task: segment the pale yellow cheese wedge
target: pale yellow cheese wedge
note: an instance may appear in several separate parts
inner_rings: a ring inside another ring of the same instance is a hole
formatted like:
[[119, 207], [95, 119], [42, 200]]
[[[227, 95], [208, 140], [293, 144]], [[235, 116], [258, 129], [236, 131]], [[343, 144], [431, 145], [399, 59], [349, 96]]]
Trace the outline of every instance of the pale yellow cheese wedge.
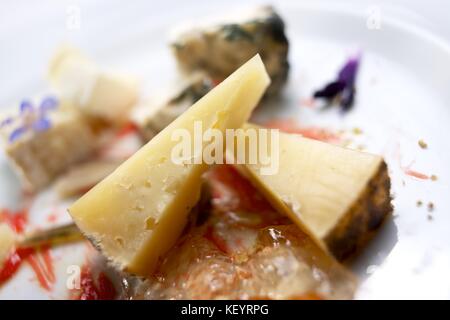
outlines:
[[6, 224], [2, 223], [0, 225], [0, 268], [1, 268], [5, 260], [6, 260], [14, 246], [16, 240], [14, 231]]
[[200, 164], [176, 164], [171, 158], [172, 149], [180, 142], [172, 139], [172, 133], [185, 128], [193, 138], [194, 121], [201, 121], [204, 130], [215, 127], [223, 132], [227, 128], [238, 128], [246, 122], [270, 82], [260, 57], [255, 56], [206, 95], [162, 131], [104, 180], [71, 206], [69, 211], [81, 231], [89, 238], [113, 261], [121, 268], [132, 273], [143, 275], [151, 274], [158, 260], [174, 243], [184, 228], [188, 214], [199, 198], [202, 173], [206, 172], [207, 166], [204, 162]]
[[129, 76], [116, 72], [102, 70], [91, 60], [75, 49], [70, 47], [62, 47], [55, 54], [51, 60], [49, 67], [48, 76], [51, 83], [61, 97], [88, 115], [99, 118], [114, 123], [120, 123], [127, 120], [129, 112], [136, 102], [138, 98], [138, 88], [136, 79]]
[[[276, 208], [285, 213], [297, 224], [310, 234], [323, 248], [327, 249], [339, 259], [344, 258], [354, 251], [367, 238], [368, 234], [379, 226], [385, 217], [392, 209], [390, 202], [390, 183], [386, 165], [381, 156], [356, 151], [305, 138], [295, 134], [280, 133], [278, 141], [278, 147], [272, 149], [270, 144], [266, 149], [272, 161], [278, 164], [275, 174], [263, 174], [261, 162], [241, 166], [255, 185], [261, 189]], [[262, 128], [246, 124], [245, 130], [262, 130]]]

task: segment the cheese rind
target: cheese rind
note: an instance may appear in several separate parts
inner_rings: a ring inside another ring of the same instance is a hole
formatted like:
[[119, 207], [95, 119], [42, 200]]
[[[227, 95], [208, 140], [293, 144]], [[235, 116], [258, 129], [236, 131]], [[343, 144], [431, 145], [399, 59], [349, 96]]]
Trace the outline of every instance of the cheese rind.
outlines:
[[110, 175], [70, 207], [69, 212], [80, 229], [89, 238], [114, 262], [121, 268], [135, 274], [144, 275], [151, 274], [160, 256], [166, 252], [174, 243], [184, 227], [188, 213], [200, 197], [201, 175], [207, 170], [207, 165], [203, 162], [199, 164], [177, 164], [171, 160], [172, 149], [179, 143], [172, 139], [172, 134], [180, 129], [186, 130], [194, 137], [194, 121], [201, 121], [204, 130], [213, 127], [222, 131], [228, 128], [237, 128], [246, 122], [270, 82], [261, 59], [255, 56], [190, 108], [156, 136]]
[[[285, 213], [295, 222], [311, 235], [321, 246], [331, 251], [336, 257], [341, 259], [353, 252], [367, 238], [367, 234], [376, 229], [381, 223], [386, 215], [392, 211], [390, 200], [390, 185], [386, 165], [382, 157], [339, 147], [318, 141], [304, 138], [299, 135], [280, 133], [278, 155], [279, 160], [278, 173], [271, 175], [261, 175], [262, 164], [247, 164], [242, 167], [256, 186], [260, 188], [276, 208]], [[259, 128], [247, 125], [245, 129], [260, 130]], [[276, 156], [270, 155], [271, 159]]]
[[229, 16], [219, 17], [215, 21], [199, 24], [195, 21], [194, 26], [181, 28], [176, 32], [172, 44], [173, 52], [181, 69], [185, 73], [201, 70], [206, 72], [215, 79], [222, 80], [230, 74], [245, 61], [257, 53], [261, 54], [269, 75], [272, 81], [271, 85], [267, 91], [267, 95], [279, 93], [286, 82], [289, 70], [288, 56], [289, 44], [286, 36], [284, 23], [280, 15], [270, 6], [264, 6], [247, 11], [241, 9], [237, 12], [230, 12]]

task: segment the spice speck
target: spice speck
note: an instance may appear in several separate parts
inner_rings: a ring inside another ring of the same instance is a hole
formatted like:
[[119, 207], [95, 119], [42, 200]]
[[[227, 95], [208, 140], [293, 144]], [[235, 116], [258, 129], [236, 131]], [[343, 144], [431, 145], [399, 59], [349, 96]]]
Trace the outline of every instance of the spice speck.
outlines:
[[418, 141], [418, 146], [419, 144], [420, 148], [425, 149], [427, 149], [428, 145], [426, 142], [421, 139], [421, 140]]
[[360, 127], [354, 127], [352, 131], [354, 135], [359, 135], [363, 133], [362, 129], [358, 128]]

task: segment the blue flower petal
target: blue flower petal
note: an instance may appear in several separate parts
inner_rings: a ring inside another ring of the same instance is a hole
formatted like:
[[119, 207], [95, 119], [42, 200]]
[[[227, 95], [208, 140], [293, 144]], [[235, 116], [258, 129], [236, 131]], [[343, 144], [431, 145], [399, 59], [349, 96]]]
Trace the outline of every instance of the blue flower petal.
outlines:
[[12, 131], [9, 137], [9, 142], [11, 143], [15, 141], [21, 137], [27, 130], [27, 128], [25, 127], [19, 127]]
[[51, 121], [48, 119], [44, 117], [41, 117], [34, 122], [32, 127], [34, 131], [39, 132], [45, 131], [49, 129], [51, 126]]
[[47, 96], [42, 100], [39, 108], [41, 112], [47, 112], [48, 110], [52, 110], [56, 109], [58, 105], [58, 101], [55, 97], [51, 96]]
[[22, 114], [26, 112], [32, 112], [34, 108], [33, 107], [32, 103], [28, 100], [23, 100], [20, 105], [20, 114]]
[[7, 126], [13, 123], [13, 119], [12, 117], [8, 117], [4, 119], [0, 122], [0, 128], [2, 128]]

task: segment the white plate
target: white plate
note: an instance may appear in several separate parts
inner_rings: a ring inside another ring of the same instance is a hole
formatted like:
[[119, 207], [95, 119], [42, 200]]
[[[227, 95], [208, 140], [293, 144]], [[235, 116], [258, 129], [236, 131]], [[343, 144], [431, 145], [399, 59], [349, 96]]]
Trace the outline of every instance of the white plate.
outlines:
[[[353, 141], [352, 146], [365, 145], [369, 151], [383, 154], [388, 162], [393, 184], [395, 212], [373, 241], [351, 267], [361, 279], [361, 285], [356, 298], [378, 299], [405, 298], [450, 298], [450, 214], [449, 186], [450, 176], [450, 154], [447, 138], [450, 110], [446, 103], [450, 100], [450, 49], [446, 43], [431, 33], [400, 20], [383, 15], [381, 29], [368, 29], [366, 12], [354, 11], [348, 6], [320, 2], [299, 5], [292, 2], [282, 2], [277, 7], [286, 21], [291, 44], [290, 59], [292, 67], [288, 87], [279, 105], [261, 110], [256, 116], [260, 119], [274, 117], [291, 117], [304, 126], [313, 125], [346, 131]], [[161, 84], [174, 77], [174, 63], [166, 44], [170, 27], [180, 21], [222, 11], [223, 2], [214, 3], [209, 7], [194, 5], [178, 10], [151, 12], [152, 7], [142, 1], [134, 7], [115, 4], [95, 6], [86, 1], [81, 7], [80, 29], [66, 29], [65, 23], [72, 12], [63, 4], [47, 8], [41, 8], [23, 18], [35, 21], [37, 28], [24, 31], [12, 18], [4, 21], [0, 34], [13, 43], [0, 53], [0, 65], [6, 68], [0, 79], [3, 90], [0, 94], [0, 102], [5, 105], [46, 89], [43, 72], [53, 48], [63, 40], [71, 42], [85, 50], [104, 65], [115, 65], [140, 76], [143, 82], [143, 96], [152, 97]], [[322, 112], [299, 106], [301, 99], [309, 97], [314, 90], [331, 80], [348, 55], [359, 48], [364, 54], [359, 75], [357, 101], [354, 110], [343, 116], [335, 108]], [[49, 293], [41, 289], [33, 278], [33, 274], [25, 264], [15, 278], [0, 289], [0, 298], [66, 298], [68, 293], [65, 287], [67, 265], [84, 262], [83, 246], [73, 246], [54, 250], [57, 279], [56, 289]], [[20, 207], [21, 197], [19, 185], [3, 158], [0, 158], [0, 207]], [[65, 221], [64, 204], [56, 204], [54, 195], [47, 193], [38, 198], [31, 213], [33, 224], [45, 225], [50, 211], [58, 210]], [[401, 168], [413, 161], [413, 170], [439, 176], [437, 181], [423, 181], [406, 175]], [[427, 202], [434, 202], [433, 220], [428, 220]], [[15, 59], [24, 63], [16, 70], [12, 70], [10, 64]], [[418, 142], [421, 138], [428, 143], [428, 150], [419, 149]], [[361, 136], [353, 136], [351, 132], [356, 126], [364, 131]], [[425, 204], [419, 208], [415, 205], [419, 199]]]

